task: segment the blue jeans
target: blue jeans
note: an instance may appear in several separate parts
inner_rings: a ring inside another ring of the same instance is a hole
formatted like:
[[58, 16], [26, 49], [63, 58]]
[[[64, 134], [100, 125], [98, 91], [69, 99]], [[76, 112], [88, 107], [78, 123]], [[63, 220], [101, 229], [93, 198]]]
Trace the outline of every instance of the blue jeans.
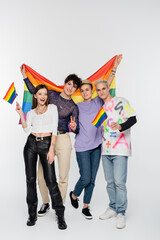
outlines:
[[99, 166], [101, 154], [101, 146], [98, 146], [97, 148], [90, 150], [82, 152], [76, 152], [77, 160], [79, 168], [80, 176], [80, 177], [74, 189], [73, 194], [78, 197], [81, 193], [84, 188], [84, 197], [83, 202], [87, 204], [89, 204], [92, 196], [93, 190], [94, 189], [96, 176]]
[[127, 173], [127, 166], [128, 158], [127, 156], [109, 155], [103, 155], [102, 157], [105, 179], [107, 182], [107, 190], [109, 197], [110, 201], [109, 206], [111, 209], [115, 210], [118, 215], [118, 213], [125, 214], [127, 207], [127, 191], [126, 187]]

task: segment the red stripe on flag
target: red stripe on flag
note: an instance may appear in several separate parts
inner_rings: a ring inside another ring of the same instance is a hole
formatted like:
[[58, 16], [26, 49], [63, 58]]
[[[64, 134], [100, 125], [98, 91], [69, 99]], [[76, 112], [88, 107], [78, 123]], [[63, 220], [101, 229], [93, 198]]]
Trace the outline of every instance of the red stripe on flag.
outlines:
[[9, 88], [4, 98], [3, 97], [4, 101], [7, 96], [10, 90], [14, 84], [14, 81]]

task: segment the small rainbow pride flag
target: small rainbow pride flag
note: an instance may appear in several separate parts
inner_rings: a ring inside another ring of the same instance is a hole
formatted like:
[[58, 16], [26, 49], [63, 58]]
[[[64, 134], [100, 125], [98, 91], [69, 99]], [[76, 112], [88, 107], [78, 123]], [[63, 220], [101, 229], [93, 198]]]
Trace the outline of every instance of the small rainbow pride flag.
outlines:
[[14, 84], [14, 81], [9, 88], [6, 94], [3, 99], [9, 103], [12, 104], [18, 94], [17, 95], [16, 91]]
[[98, 128], [105, 120], [106, 118], [107, 120], [107, 115], [103, 107], [104, 106], [102, 106], [95, 118], [92, 122], [93, 125]]

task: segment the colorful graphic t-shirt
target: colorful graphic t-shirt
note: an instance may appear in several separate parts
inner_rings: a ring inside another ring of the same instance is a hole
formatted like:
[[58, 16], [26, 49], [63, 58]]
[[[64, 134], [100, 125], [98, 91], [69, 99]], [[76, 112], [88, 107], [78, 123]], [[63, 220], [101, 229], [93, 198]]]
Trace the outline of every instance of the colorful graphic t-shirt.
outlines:
[[124, 130], [126, 131], [121, 132], [118, 130], [113, 131], [111, 128], [111, 123], [113, 122], [117, 122], [120, 124], [125, 122], [128, 118], [136, 115], [134, 109], [130, 107], [129, 103], [126, 99], [119, 97], [115, 97], [110, 100], [106, 102], [103, 106], [107, 114], [107, 119], [103, 122], [102, 127], [103, 140], [102, 147], [102, 155], [118, 155], [127, 156], [131, 155], [131, 148], [130, 133], [130, 129]]

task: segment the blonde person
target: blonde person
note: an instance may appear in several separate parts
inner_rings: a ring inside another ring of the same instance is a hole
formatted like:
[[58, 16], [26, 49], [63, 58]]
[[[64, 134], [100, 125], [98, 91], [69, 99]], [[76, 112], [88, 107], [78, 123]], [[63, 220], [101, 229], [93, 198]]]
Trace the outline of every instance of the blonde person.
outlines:
[[[91, 123], [103, 104], [103, 100], [98, 97], [92, 99], [93, 87], [92, 83], [88, 80], [83, 80], [80, 88], [81, 94], [84, 100], [83, 102], [77, 104], [79, 111], [79, 125], [80, 129], [78, 134], [76, 135], [75, 146], [77, 161], [79, 169], [80, 177], [75, 186], [73, 191], [70, 192], [70, 197], [71, 203], [74, 208], [79, 208], [78, 198], [81, 194], [84, 189], [83, 205], [82, 213], [86, 219], [92, 219], [92, 215], [90, 211], [89, 205], [91, 201], [92, 196], [95, 184], [96, 177], [99, 166], [101, 154], [101, 147], [102, 141], [101, 128], [95, 128]], [[122, 55], [118, 55], [115, 61], [114, 67], [107, 81], [110, 86], [113, 80], [117, 67], [122, 59]], [[76, 122], [74, 126], [74, 120], [71, 121], [72, 127], [76, 127]]]
[[23, 128], [25, 132], [31, 132], [28, 138], [24, 148], [24, 157], [26, 178], [27, 190], [27, 196], [26, 198], [28, 207], [28, 211], [29, 217], [27, 223], [28, 226], [34, 226], [37, 220], [37, 205], [38, 203], [36, 185], [36, 173], [37, 159], [39, 155], [42, 166], [46, 183], [47, 184], [52, 202], [52, 207], [55, 211], [57, 216], [58, 228], [61, 229], [66, 229], [67, 227], [64, 218], [64, 208], [61, 196], [56, 179], [55, 169], [54, 164], [54, 151], [56, 139], [58, 123], [58, 114], [57, 107], [53, 104], [48, 104], [48, 98], [49, 100], [48, 92], [48, 88], [44, 85], [40, 84], [34, 89], [32, 109], [27, 113], [27, 117], [26, 121], [25, 121], [22, 109], [18, 102], [16, 105], [16, 111], [20, 116]]
[[109, 206], [104, 213], [98, 217], [102, 220], [109, 219], [116, 216], [116, 228], [121, 229], [125, 228], [126, 224], [126, 219], [125, 215], [127, 208], [127, 187], [126, 189], [127, 174], [128, 156], [130, 156], [131, 152], [130, 128], [137, 122], [136, 117], [135, 111], [130, 106], [128, 100], [121, 97], [112, 97], [109, 92], [107, 81], [100, 79], [95, 82], [96, 90], [98, 95], [104, 102], [103, 109], [106, 111], [107, 117], [106, 121], [102, 125], [103, 132], [102, 151], [102, 159], [105, 179], [107, 183], [106, 189], [110, 200]]

